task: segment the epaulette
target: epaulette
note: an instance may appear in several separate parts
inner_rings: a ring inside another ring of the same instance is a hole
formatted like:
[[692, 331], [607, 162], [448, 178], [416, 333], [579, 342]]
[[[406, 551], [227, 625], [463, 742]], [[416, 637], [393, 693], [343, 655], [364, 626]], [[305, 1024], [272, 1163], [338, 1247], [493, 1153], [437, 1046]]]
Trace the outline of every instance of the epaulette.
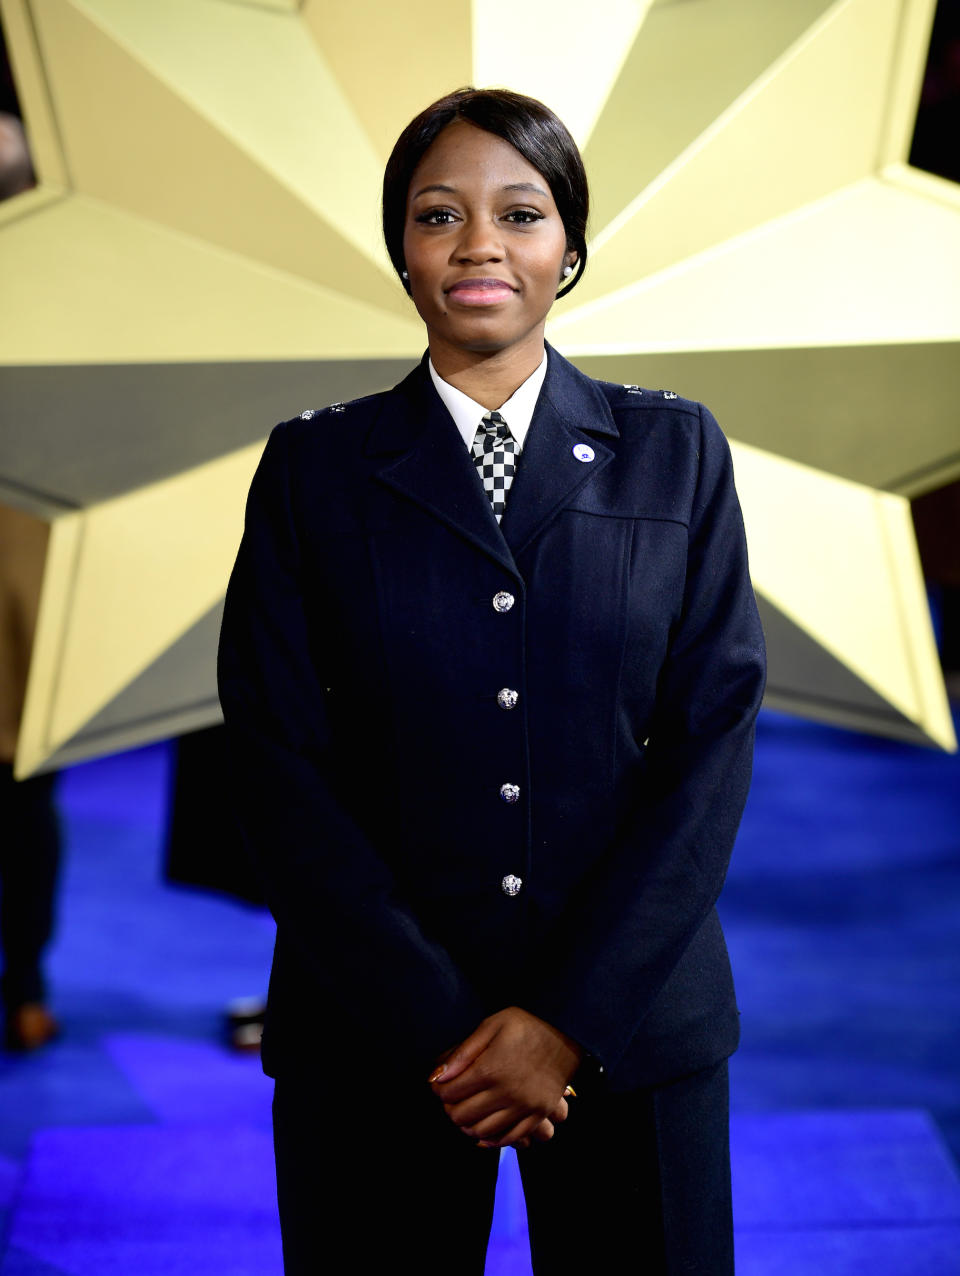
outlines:
[[675, 403], [677, 407], [692, 410], [695, 406], [693, 402], [684, 398], [671, 390], [655, 390], [644, 388], [638, 385], [625, 383], [616, 387], [634, 399], [636, 405], [658, 406], [664, 403]]
[[306, 409], [299, 414], [299, 419], [306, 421], [310, 421], [327, 413], [342, 413], [346, 411], [347, 405], [342, 402], [337, 402], [320, 409]]
[[351, 409], [360, 405], [378, 395], [373, 395], [362, 396], [348, 402], [338, 401], [330, 404], [323, 408], [315, 409], [306, 409], [299, 414], [299, 419], [305, 421], [311, 421], [329, 415], [337, 415], [346, 413]]

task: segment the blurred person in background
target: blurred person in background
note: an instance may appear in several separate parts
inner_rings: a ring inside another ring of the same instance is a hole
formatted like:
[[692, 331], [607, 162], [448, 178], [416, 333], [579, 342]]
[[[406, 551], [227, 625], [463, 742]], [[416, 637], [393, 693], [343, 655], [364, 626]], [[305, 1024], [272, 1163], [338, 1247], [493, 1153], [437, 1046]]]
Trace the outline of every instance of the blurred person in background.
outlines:
[[[18, 782], [13, 779], [13, 764], [48, 532], [41, 522], [0, 506], [0, 1001], [3, 1011], [3, 1037], [7, 1050], [35, 1050], [57, 1036], [58, 1026], [48, 1007], [42, 961], [52, 933], [60, 850], [60, 835], [54, 797], [55, 775], [47, 774]], [[8, 199], [33, 187], [34, 175], [22, 122], [14, 115], [0, 111], [0, 199]]]
[[32, 164], [22, 123], [19, 118], [12, 114], [0, 111], [0, 200], [9, 198], [33, 187], [35, 182]]
[[0, 960], [0, 986], [5, 1046], [12, 1050], [34, 1050], [56, 1037], [59, 1028], [47, 1005], [47, 993], [42, 962], [52, 933], [60, 851], [60, 834], [54, 794], [56, 778], [52, 773], [18, 781], [13, 778], [13, 764], [47, 540], [47, 527], [39, 521], [0, 505]]

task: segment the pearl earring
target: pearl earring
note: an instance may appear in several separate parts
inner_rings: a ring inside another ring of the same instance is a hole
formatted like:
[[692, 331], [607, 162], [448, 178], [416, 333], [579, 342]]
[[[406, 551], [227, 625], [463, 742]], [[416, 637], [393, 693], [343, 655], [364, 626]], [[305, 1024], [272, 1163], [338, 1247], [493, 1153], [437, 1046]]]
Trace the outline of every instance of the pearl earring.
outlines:
[[401, 272], [401, 276], [404, 281], [409, 281], [409, 276], [408, 271], [404, 270]]
[[568, 264], [564, 268], [562, 273], [564, 278], [569, 277], [573, 272], [573, 266]]

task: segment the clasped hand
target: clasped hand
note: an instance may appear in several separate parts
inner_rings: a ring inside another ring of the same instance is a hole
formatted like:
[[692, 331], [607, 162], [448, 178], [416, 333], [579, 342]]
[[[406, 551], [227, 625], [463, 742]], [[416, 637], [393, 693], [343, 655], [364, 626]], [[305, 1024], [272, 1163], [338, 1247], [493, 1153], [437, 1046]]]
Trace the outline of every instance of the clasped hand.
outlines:
[[583, 1055], [582, 1048], [558, 1029], [519, 1007], [511, 1006], [483, 1020], [474, 1032], [444, 1058], [429, 1079], [450, 1120], [482, 1147], [529, 1147], [531, 1140], [545, 1141], [553, 1136], [555, 1125], [566, 1119], [568, 1106], [563, 1094]]

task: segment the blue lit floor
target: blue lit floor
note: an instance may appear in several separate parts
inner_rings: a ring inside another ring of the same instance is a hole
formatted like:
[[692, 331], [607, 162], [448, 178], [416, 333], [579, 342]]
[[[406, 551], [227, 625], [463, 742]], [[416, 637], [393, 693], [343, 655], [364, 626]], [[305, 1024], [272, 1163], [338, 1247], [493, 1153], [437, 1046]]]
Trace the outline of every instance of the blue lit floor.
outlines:
[[[744, 1014], [744, 1043], [732, 1066], [739, 1273], [743, 1276], [952, 1276], [960, 1271], [960, 1179], [947, 1147], [960, 1148], [960, 759], [765, 715], [761, 725], [756, 780], [722, 907]], [[60, 796], [69, 833], [60, 936], [49, 967], [64, 1038], [41, 1056], [0, 1058], [0, 1212], [5, 1216], [0, 1276], [280, 1276], [269, 1138], [269, 1088], [255, 1060], [230, 1055], [218, 1045], [219, 1012], [233, 996], [262, 991], [273, 937], [265, 916], [223, 900], [162, 885], [159, 864], [167, 758], [160, 747], [77, 768], [64, 777]], [[487, 1276], [528, 1274], [522, 1207], [513, 1164], [507, 1160], [502, 1174]]]

